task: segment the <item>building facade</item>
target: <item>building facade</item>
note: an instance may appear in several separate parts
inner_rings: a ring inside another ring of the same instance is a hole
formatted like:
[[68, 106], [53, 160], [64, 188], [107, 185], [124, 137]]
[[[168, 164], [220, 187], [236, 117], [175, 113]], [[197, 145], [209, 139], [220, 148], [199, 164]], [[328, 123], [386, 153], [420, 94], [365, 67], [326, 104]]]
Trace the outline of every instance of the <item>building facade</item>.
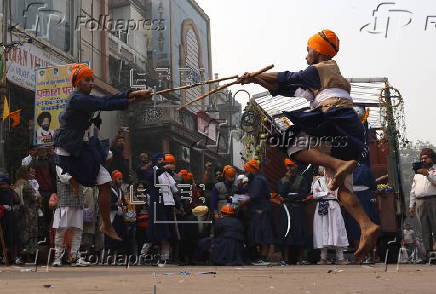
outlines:
[[[17, 167], [31, 145], [35, 126], [34, 116], [35, 90], [35, 68], [82, 62], [88, 62], [96, 75], [94, 95], [110, 94], [128, 88], [151, 88], [157, 90], [194, 83], [212, 78], [210, 19], [194, 0], [98, 0], [93, 1], [45, 0], [35, 2], [24, 0], [2, 1], [2, 23], [4, 43], [17, 42], [4, 54], [7, 70], [7, 83], [2, 89], [8, 98], [11, 110], [22, 109], [22, 124], [3, 133], [5, 152], [8, 156], [2, 165], [11, 171]], [[218, 166], [231, 163], [233, 156], [232, 143], [228, 144], [230, 130], [237, 127], [237, 113], [240, 109], [233, 99], [222, 99], [222, 93], [208, 97], [179, 111], [177, 107], [209, 91], [218, 85], [205, 85], [185, 91], [176, 91], [154, 97], [154, 101], [137, 105], [124, 112], [102, 112], [103, 126], [99, 136], [111, 139], [116, 136], [120, 128], [127, 130], [128, 143], [131, 162], [142, 152], [170, 152], [176, 155], [178, 167], [189, 169], [200, 178], [205, 161], [213, 161]], [[224, 121], [230, 121], [230, 126], [224, 128], [219, 125]], [[4, 19], [5, 11], [10, 11], [11, 19]]]

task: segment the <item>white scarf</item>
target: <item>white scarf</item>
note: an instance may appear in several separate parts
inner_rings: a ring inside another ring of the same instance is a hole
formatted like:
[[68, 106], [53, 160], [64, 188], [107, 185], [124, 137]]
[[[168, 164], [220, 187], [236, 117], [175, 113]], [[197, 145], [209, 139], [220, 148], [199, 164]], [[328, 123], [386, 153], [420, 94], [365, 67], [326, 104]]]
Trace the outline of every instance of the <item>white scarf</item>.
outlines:
[[166, 186], [161, 186], [160, 189], [161, 194], [162, 192], [163, 201], [165, 206], [175, 206], [175, 202], [173, 194], [178, 192], [174, 178], [166, 171], [159, 176], [158, 177], [158, 183]]

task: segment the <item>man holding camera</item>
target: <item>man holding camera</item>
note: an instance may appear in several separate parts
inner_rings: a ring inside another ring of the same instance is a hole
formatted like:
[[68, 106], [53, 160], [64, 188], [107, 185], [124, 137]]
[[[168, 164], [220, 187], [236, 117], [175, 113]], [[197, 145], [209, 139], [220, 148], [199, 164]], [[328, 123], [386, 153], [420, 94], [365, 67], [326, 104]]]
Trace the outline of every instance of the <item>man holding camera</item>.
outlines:
[[433, 250], [433, 238], [436, 237], [436, 156], [435, 152], [429, 148], [422, 148], [420, 155], [420, 164], [416, 163], [414, 164], [415, 176], [414, 175], [410, 196], [409, 214], [412, 216], [416, 216], [421, 227], [423, 240], [427, 254]]

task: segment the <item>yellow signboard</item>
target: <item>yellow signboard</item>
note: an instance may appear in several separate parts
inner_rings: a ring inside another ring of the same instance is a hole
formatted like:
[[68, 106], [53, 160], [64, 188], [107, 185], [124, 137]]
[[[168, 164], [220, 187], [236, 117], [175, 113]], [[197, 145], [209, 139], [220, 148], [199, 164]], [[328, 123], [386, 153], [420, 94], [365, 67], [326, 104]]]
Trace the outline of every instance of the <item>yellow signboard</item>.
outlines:
[[66, 105], [69, 95], [73, 90], [70, 79], [72, 63], [65, 65], [61, 65], [35, 69], [35, 122], [34, 143], [40, 145], [53, 144], [53, 139], [54, 131], [59, 128], [59, 114], [65, 110]]

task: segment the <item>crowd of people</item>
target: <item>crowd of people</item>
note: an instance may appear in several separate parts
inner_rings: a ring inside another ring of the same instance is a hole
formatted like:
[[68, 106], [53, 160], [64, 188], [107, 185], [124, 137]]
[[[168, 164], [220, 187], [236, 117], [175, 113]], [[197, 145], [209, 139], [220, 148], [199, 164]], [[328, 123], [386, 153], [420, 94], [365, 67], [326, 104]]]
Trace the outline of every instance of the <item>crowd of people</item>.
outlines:
[[[132, 256], [146, 256], [160, 266], [170, 263], [191, 264], [242, 265], [246, 264], [265, 265], [277, 260], [280, 265], [315, 263], [321, 264], [359, 262], [371, 254], [380, 233], [380, 221], [375, 204], [377, 183], [368, 165], [367, 125], [353, 108], [353, 100], [350, 95], [351, 85], [341, 74], [338, 66], [332, 58], [339, 52], [339, 38], [331, 30], [323, 30], [310, 37], [307, 43], [307, 69], [297, 72], [244, 73], [237, 82], [241, 84], [256, 83], [269, 90], [272, 96], [305, 97], [310, 103], [311, 111], [283, 112], [293, 124], [286, 132], [295, 143], [279, 142], [288, 157], [284, 161], [286, 172], [274, 188], [263, 174], [262, 163], [254, 159], [248, 160], [241, 171], [230, 165], [219, 167], [207, 162], [202, 175], [194, 175], [189, 170], [177, 168], [177, 159], [170, 153], [140, 154], [134, 173], [130, 172], [125, 138], [119, 134], [108, 147], [98, 136], [101, 123], [99, 111], [126, 110], [131, 104], [152, 99], [153, 93], [149, 90], [128, 90], [113, 95], [97, 96], [91, 94], [94, 85], [94, 72], [85, 64], [73, 64], [71, 79], [73, 88], [64, 111], [59, 117], [60, 128], [53, 134], [54, 147], [32, 148], [13, 179], [6, 174], [0, 175], [0, 209], [3, 262], [13, 261], [18, 264], [32, 260], [43, 245], [55, 249], [53, 267], [68, 263], [74, 266], [90, 265], [89, 253], [118, 254]], [[436, 168], [434, 151], [426, 149], [422, 151], [411, 192], [410, 215], [416, 215], [422, 228], [425, 250], [430, 253], [436, 231]], [[404, 229], [408, 248], [415, 240], [408, 227]], [[356, 260], [348, 260], [345, 251], [354, 251]], [[335, 257], [328, 256], [329, 250], [334, 250]]]
[[[209, 162], [205, 165], [203, 174], [196, 177], [186, 169], [178, 170], [175, 157], [169, 153], [140, 154], [132, 172], [129, 173], [128, 161], [123, 154], [124, 138], [117, 135], [110, 148], [111, 152], [106, 164], [111, 176], [111, 192], [110, 221], [119, 239], [103, 235], [100, 231], [98, 188], [79, 185], [77, 191], [72, 184], [71, 176], [55, 163], [52, 147], [43, 147], [32, 148], [15, 175], [14, 185], [5, 173], [1, 178], [1, 204], [3, 230], [7, 251], [5, 256], [17, 264], [34, 261], [37, 249], [46, 246], [55, 248], [53, 267], [68, 263], [74, 266], [88, 266], [87, 254], [105, 252], [137, 256], [149, 256], [158, 264], [176, 263], [180, 264], [253, 265], [267, 265], [274, 261], [282, 265], [319, 263], [326, 264], [333, 261], [340, 265], [361, 260], [347, 260], [343, 251], [353, 252], [358, 246], [361, 231], [353, 218], [344, 211], [335, 195], [329, 192], [322, 167], [315, 171], [306, 165], [300, 165], [288, 158], [283, 161], [286, 171], [275, 189], [270, 189], [270, 185], [261, 171], [261, 164], [255, 160], [247, 161], [243, 171], [229, 165], [218, 167]], [[369, 167], [361, 163], [354, 172], [354, 188], [366, 212], [374, 223], [379, 223], [378, 212], [374, 203], [376, 186], [374, 178]], [[337, 256], [328, 256], [328, 250], [334, 250]]]

